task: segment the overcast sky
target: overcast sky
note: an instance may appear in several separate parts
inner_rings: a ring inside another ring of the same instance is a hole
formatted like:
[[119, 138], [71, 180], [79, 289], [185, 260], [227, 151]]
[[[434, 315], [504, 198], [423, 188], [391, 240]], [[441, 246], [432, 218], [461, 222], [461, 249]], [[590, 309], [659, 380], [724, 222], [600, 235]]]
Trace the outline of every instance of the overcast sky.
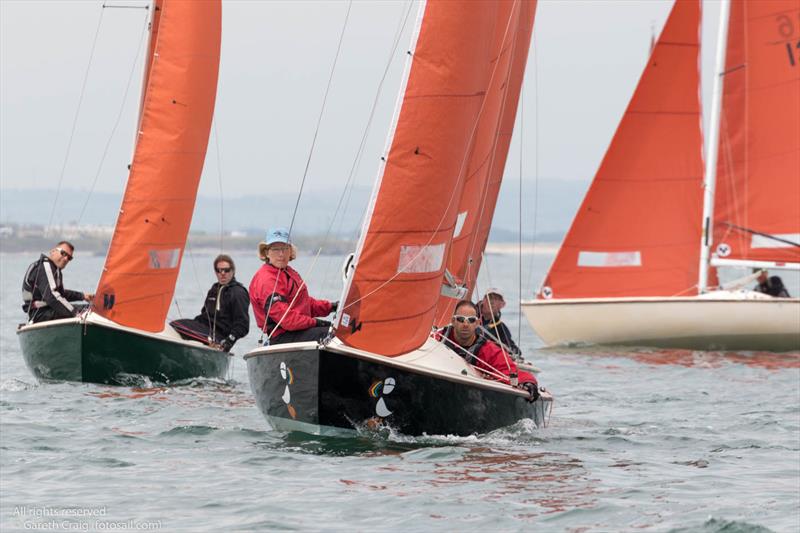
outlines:
[[[121, 192], [127, 176], [140, 89], [143, 33], [148, 12], [144, 9], [102, 9], [102, 1], [0, 0], [0, 188], [55, 188], [64, 168], [64, 188], [91, 189], [107, 192]], [[349, 2], [224, 0], [221, 68], [215, 117], [200, 194], [215, 196], [221, 177], [227, 196], [297, 191], [304, 171], [330, 71]], [[523, 96], [524, 114], [518, 117], [516, 133], [523, 127], [522, 171], [524, 179], [551, 178], [588, 181], [593, 176], [647, 60], [651, 33], [660, 31], [672, 5], [672, 0], [539, 0]], [[343, 44], [308, 175], [307, 188], [340, 190], [352, 167], [384, 69], [389, 68], [356, 178], [358, 184], [372, 186], [396, 98], [410, 32], [406, 31], [395, 49], [391, 46], [410, 9], [407, 1], [354, 1], [345, 30]], [[709, 95], [719, 2], [704, 2], [704, 95]], [[514, 135], [506, 175], [515, 179], [520, 173], [519, 136]], [[66, 167], [64, 162], [87, 66], [89, 74]], [[145, 6], [150, 2], [105, 0], [112, 6]], [[411, 8], [406, 28], [411, 29], [417, 5]], [[97, 46], [90, 64], [89, 57], [96, 32]]]

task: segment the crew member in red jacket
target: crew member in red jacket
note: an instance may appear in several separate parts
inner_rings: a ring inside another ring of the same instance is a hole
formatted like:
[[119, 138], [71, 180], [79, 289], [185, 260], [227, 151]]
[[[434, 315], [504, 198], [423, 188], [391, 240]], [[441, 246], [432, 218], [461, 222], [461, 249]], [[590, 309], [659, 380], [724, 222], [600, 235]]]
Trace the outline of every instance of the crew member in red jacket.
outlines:
[[268, 231], [265, 241], [259, 244], [259, 256], [265, 263], [256, 273], [251, 281], [249, 288], [250, 300], [258, 327], [269, 336], [269, 344], [320, 340], [326, 335], [331, 325], [330, 321], [319, 318], [336, 311], [337, 303], [311, 297], [299, 273], [289, 266], [289, 261], [296, 259], [296, 247], [290, 242], [288, 229], [280, 228], [273, 228]]
[[501, 349], [498, 345], [481, 334], [478, 328], [480, 324], [477, 305], [468, 300], [462, 300], [457, 303], [450, 325], [437, 332], [436, 339], [442, 341], [454, 351], [484, 373], [485, 378], [510, 383], [515, 374], [519, 386], [526, 389], [530, 395], [530, 401], [535, 401], [539, 396], [537, 379], [530, 373], [523, 371], [519, 371], [516, 364], [510, 356]]

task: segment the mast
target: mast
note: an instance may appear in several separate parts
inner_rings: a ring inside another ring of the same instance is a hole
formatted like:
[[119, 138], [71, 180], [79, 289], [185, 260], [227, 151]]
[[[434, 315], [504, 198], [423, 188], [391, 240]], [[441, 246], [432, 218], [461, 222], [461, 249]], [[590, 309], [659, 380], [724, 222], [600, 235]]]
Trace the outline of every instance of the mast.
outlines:
[[726, 57], [728, 26], [730, 10], [730, 0], [722, 0], [720, 8], [720, 16], [717, 45], [716, 63], [710, 122], [710, 127], [704, 184], [704, 199], [703, 206], [701, 247], [698, 282], [698, 293], [703, 293], [707, 291], [709, 265], [713, 231], [712, 225], [719, 145], [720, 124], [723, 83]]
[[[150, 20], [148, 30], [148, 37], [147, 50], [144, 61], [142, 75], [142, 79], [140, 95], [139, 113], [135, 125], [135, 132], [134, 139], [138, 139], [138, 134], [140, 130], [146, 93], [157, 40], [162, 0], [152, 0], [148, 8], [150, 11]], [[133, 150], [135, 154], [136, 143], [134, 141]]]

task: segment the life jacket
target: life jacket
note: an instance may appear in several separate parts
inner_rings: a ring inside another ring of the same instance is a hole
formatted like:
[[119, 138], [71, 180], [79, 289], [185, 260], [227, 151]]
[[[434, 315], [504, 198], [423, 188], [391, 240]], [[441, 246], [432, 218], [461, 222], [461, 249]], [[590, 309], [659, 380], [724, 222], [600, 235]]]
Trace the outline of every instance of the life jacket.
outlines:
[[445, 344], [463, 358], [467, 360], [470, 364], [475, 364], [479, 359], [478, 354], [485, 343], [489, 340], [480, 329], [476, 330], [476, 341], [470, 346], [466, 348], [456, 343], [451, 335], [452, 331], [452, 325], [446, 325], [439, 333], [439, 339], [442, 340], [446, 338], [448, 342]]
[[[33, 302], [33, 295], [36, 287], [36, 283], [38, 272], [46, 258], [43, 254], [39, 259], [31, 263], [28, 267], [25, 273], [22, 284], [22, 296], [23, 304], [22, 308], [27, 314]], [[43, 301], [40, 303], [46, 305]]]

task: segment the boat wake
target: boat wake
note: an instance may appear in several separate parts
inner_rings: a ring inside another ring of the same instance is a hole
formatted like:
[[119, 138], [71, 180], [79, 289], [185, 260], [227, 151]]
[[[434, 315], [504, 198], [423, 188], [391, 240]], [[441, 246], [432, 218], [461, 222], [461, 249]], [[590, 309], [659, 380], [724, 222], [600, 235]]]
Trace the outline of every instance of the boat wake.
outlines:
[[28, 383], [24, 381], [11, 378], [13, 379], [7, 379], [0, 382], [0, 391], [7, 392], [18, 392], [28, 390], [36, 387], [38, 385], [34, 384]]

